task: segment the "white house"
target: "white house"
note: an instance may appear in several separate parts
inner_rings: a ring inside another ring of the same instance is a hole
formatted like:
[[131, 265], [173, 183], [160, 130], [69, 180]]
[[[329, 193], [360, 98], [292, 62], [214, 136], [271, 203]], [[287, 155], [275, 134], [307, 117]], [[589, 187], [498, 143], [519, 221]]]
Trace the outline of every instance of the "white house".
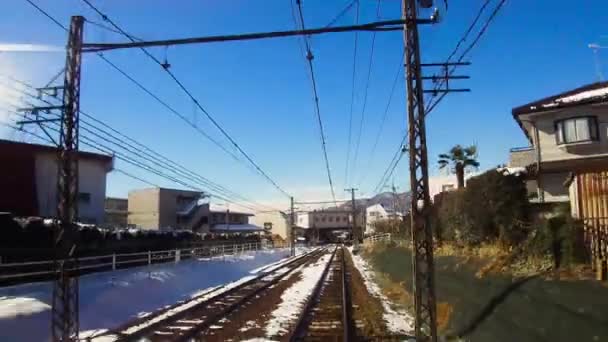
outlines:
[[[0, 140], [0, 190], [0, 211], [10, 212], [19, 216], [56, 217], [58, 202], [57, 185], [58, 170], [57, 159], [57, 149], [51, 146], [16, 142], [5, 140]], [[103, 223], [105, 214], [104, 210], [106, 195], [106, 176], [113, 168], [113, 160], [111, 156], [79, 151], [78, 156], [79, 181], [78, 186], [78, 213], [79, 221], [87, 223]]]
[[393, 208], [387, 207], [381, 204], [376, 204], [366, 208], [366, 215], [367, 219], [366, 226], [366, 233], [374, 233], [374, 226], [375, 222], [382, 220], [393, 219], [402, 219], [404, 215], [403, 213], [394, 210]]

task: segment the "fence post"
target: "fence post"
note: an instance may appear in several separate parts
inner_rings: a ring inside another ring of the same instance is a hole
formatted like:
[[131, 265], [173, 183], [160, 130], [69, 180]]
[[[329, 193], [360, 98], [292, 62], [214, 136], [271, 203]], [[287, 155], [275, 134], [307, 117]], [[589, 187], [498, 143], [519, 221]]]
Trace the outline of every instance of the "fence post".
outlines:
[[181, 258], [180, 253], [181, 251], [178, 249], [176, 249], [175, 252], [175, 263], [178, 263], [179, 262]]
[[116, 254], [114, 254], [116, 253], [112, 254], [112, 270], [116, 270]]
[[151, 258], [152, 260], [151, 255], [151, 251], [148, 251], [148, 265], [151, 265]]

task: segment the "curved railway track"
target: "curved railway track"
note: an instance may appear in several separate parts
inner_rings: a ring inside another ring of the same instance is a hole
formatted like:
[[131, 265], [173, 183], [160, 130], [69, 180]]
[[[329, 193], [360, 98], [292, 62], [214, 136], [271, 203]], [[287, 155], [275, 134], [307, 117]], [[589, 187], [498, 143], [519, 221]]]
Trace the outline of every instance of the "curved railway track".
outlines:
[[229, 287], [224, 286], [213, 289], [205, 294], [156, 312], [148, 316], [134, 320], [103, 335], [113, 335], [118, 337], [117, 341], [197, 341], [197, 335], [209, 328], [224, 317], [228, 315], [244, 303], [261, 295], [264, 291], [284, 278], [299, 267], [315, 260], [327, 251], [324, 249], [317, 249], [296, 258], [286, 263], [273, 267], [250, 279]]
[[339, 247], [334, 250], [332, 256], [301, 313], [296, 325], [289, 337], [290, 341], [356, 341], [355, 326], [352, 317], [352, 308], [349, 285], [350, 272], [348, 272], [344, 254], [348, 252], [345, 247]]

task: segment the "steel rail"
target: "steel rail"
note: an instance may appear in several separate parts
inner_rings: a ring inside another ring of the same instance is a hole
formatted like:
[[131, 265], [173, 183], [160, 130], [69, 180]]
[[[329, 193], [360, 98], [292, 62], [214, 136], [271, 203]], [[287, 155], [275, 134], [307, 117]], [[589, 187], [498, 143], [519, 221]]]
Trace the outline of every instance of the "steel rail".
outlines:
[[[278, 270], [282, 268], [289, 267], [289, 271], [282, 275], [286, 275], [298, 267], [304, 262], [322, 252], [324, 249], [316, 249], [312, 251], [294, 258], [285, 264], [281, 264], [261, 273], [255, 277], [232, 288], [207, 299], [189, 308], [166, 317], [129, 334], [124, 333], [125, 330], [142, 324], [190, 302], [197, 300], [200, 296], [196, 297], [184, 302], [177, 303], [171, 306], [158, 311], [142, 319], [137, 319], [105, 333], [104, 335], [116, 335], [120, 337], [115, 341], [137, 341], [146, 337], [154, 333], [154, 331], [169, 323], [180, 319], [189, 313], [215, 302], [259, 281], [266, 277], [270, 276]], [[201, 295], [202, 296], [226, 287], [227, 284], [215, 288]], [[198, 325], [192, 329], [196, 334], [202, 330], [202, 325]], [[277, 282], [280, 278], [271, 280], [269, 286]], [[210, 323], [216, 322], [214, 320]]]

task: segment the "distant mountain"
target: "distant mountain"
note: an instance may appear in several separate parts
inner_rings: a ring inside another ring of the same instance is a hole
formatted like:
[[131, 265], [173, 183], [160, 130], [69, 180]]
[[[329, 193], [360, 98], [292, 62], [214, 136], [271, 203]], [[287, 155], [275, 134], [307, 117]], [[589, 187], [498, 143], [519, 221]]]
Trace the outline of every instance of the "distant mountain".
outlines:
[[[396, 193], [388, 192], [384, 192], [378, 194], [371, 198], [365, 199], [356, 199], [355, 202], [357, 207], [368, 207], [376, 204], [380, 204], [388, 209], [392, 209], [395, 202], [396, 211], [403, 213], [408, 212], [411, 200], [411, 192]], [[350, 208], [351, 202], [345, 202], [338, 207], [341, 208]]]

